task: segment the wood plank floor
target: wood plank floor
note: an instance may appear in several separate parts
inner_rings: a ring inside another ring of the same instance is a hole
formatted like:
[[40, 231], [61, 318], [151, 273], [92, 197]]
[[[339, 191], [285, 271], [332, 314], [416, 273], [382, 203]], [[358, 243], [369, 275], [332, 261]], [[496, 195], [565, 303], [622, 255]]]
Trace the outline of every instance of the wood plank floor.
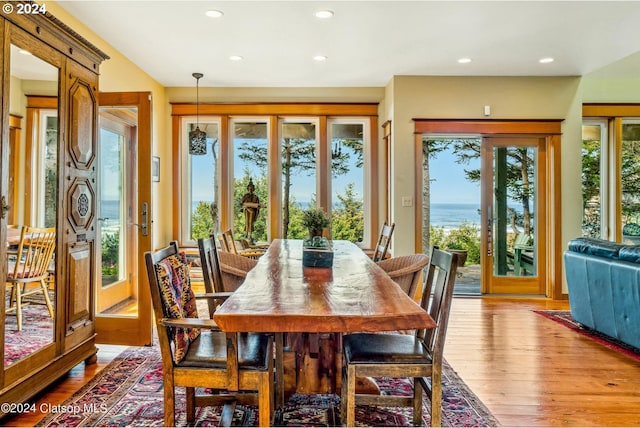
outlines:
[[[610, 350], [554, 322], [534, 313], [534, 309], [567, 309], [568, 302], [555, 302], [543, 299], [506, 298], [502, 297], [468, 298], [454, 298], [444, 357], [504, 426], [640, 426], [640, 362]], [[38, 403], [59, 404], [77, 390], [124, 348], [100, 345], [98, 364], [89, 366], [79, 365], [45, 394], [38, 397]], [[27, 414], [0, 422], [11, 426], [33, 426], [43, 415]]]

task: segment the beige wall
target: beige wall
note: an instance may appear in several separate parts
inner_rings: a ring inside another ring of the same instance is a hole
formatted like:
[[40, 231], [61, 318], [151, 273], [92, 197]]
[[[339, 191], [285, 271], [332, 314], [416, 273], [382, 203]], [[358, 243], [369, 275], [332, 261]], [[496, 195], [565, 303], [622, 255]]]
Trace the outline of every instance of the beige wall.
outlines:
[[622, 77], [612, 78], [592, 77], [586, 76], [583, 80], [583, 101], [586, 103], [636, 103], [640, 102], [640, 78], [628, 78]]
[[[380, 102], [384, 95], [384, 88], [371, 87], [341, 88], [324, 87], [320, 88], [292, 88], [280, 87], [276, 88], [266, 87], [235, 88], [223, 87], [206, 87], [206, 72], [204, 77], [200, 80], [199, 99], [201, 103], [214, 102], [225, 102], [229, 103], [238, 102], [334, 102], [364, 103]], [[193, 79], [193, 87], [171, 87], [166, 89], [167, 102], [195, 102], [196, 98], [195, 79]]]
[[414, 177], [415, 170], [406, 166], [414, 164], [414, 118], [462, 118], [467, 119], [484, 118], [484, 105], [490, 105], [492, 119], [563, 119], [562, 158], [562, 244], [580, 233], [580, 222], [575, 218], [581, 218], [580, 187], [581, 110], [580, 77], [452, 77], [396, 76], [389, 85], [390, 89], [386, 100], [393, 105], [385, 106], [386, 117], [381, 117], [379, 121], [392, 120], [393, 150], [393, 220], [396, 224], [394, 235], [394, 255], [413, 253], [415, 223], [414, 207], [402, 207], [400, 202], [403, 196], [415, 197]]

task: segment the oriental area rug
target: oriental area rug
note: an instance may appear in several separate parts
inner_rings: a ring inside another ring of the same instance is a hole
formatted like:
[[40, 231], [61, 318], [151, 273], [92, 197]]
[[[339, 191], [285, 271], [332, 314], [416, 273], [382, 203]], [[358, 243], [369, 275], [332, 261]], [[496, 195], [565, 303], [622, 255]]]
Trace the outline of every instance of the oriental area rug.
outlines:
[[[17, 330], [17, 321], [15, 313], [7, 314], [5, 318], [5, 332], [4, 365], [5, 367], [33, 353], [48, 344], [52, 343], [54, 335], [53, 326], [53, 321], [45, 305], [37, 304], [30, 304], [22, 307], [22, 330]], [[7, 298], [5, 301], [5, 307], [9, 307]]]
[[[36, 426], [94, 427], [99, 426], [163, 426], [163, 391], [160, 349], [154, 347], [130, 347], [115, 359], [79, 391], [58, 407], [63, 410], [47, 415]], [[481, 427], [498, 426], [498, 422], [484, 405], [445, 361], [443, 377], [444, 386], [443, 409], [443, 424], [447, 426]], [[275, 426], [304, 426], [325, 427], [340, 426], [340, 398], [336, 395], [308, 395], [296, 394], [291, 397], [282, 409], [275, 411]], [[412, 408], [356, 406], [356, 423], [361, 426], [410, 426], [412, 421]], [[237, 405], [232, 425], [258, 426], [257, 407]], [[195, 426], [217, 426], [220, 419], [221, 407], [197, 408]], [[383, 393], [404, 394], [411, 395], [411, 385], [408, 380], [377, 379]], [[180, 426], [186, 426], [184, 388], [177, 388], [176, 424]], [[424, 424], [429, 425], [428, 401], [425, 397], [424, 414]]]
[[536, 313], [561, 324], [570, 329], [612, 350], [619, 352], [637, 360], [640, 361], [640, 349], [634, 347], [609, 336], [585, 327], [573, 320], [570, 311], [548, 310], [535, 310]]

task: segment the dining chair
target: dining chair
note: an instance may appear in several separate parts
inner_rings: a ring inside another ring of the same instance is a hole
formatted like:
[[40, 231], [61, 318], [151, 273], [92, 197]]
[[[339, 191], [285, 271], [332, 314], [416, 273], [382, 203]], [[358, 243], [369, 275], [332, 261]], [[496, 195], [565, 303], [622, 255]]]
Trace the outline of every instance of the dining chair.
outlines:
[[257, 265], [258, 261], [255, 259], [248, 258], [240, 255], [220, 251], [218, 253], [220, 264], [220, 268], [222, 276], [222, 292], [234, 292], [245, 279], [249, 271]]
[[[192, 424], [195, 418], [195, 408], [211, 405], [223, 405], [222, 422], [228, 425], [231, 421], [234, 402], [258, 403], [259, 426], [270, 426], [273, 410], [273, 337], [258, 333], [227, 333], [220, 331], [213, 319], [198, 319], [195, 297], [190, 284], [186, 255], [178, 250], [178, 242], [172, 241], [170, 245], [153, 252], [145, 252], [145, 259], [162, 360], [164, 395], [164, 426], [175, 426], [175, 386], [186, 387], [186, 407], [187, 423]], [[229, 394], [196, 394], [195, 388], [210, 388], [215, 392], [226, 390]]]
[[222, 233], [222, 240], [224, 243], [222, 247], [228, 252], [234, 254], [240, 255], [248, 258], [257, 259], [265, 253], [265, 250], [261, 249], [238, 249], [232, 230], [228, 229]]
[[50, 316], [54, 318], [54, 310], [49, 294], [48, 285], [49, 269], [54, 256], [56, 245], [56, 228], [38, 228], [26, 226], [22, 226], [18, 243], [16, 247], [7, 249], [8, 261], [6, 282], [12, 288], [9, 300], [9, 307], [5, 312], [15, 312], [17, 320], [17, 329], [22, 331], [22, 309], [24, 305], [38, 303], [34, 300], [26, 304], [23, 298], [42, 293], [44, 304], [47, 308]]
[[[457, 265], [457, 255], [433, 247], [431, 254], [421, 302], [421, 306], [432, 317], [436, 324], [434, 329], [417, 329], [414, 335], [371, 333], [351, 333], [343, 336], [343, 363], [342, 408], [343, 421], [349, 426], [355, 426], [355, 407], [357, 403], [371, 405], [413, 407], [413, 425], [422, 425], [422, 394], [424, 389], [430, 399], [431, 426], [442, 426], [442, 370], [443, 352]], [[356, 393], [356, 378], [369, 377], [413, 378], [413, 397], [407, 396], [362, 394]]]
[[377, 265], [383, 269], [400, 287], [408, 296], [414, 299], [422, 273], [423, 268], [429, 263], [429, 257], [424, 254], [414, 254], [410, 255], [394, 257], [377, 262]]
[[207, 299], [208, 311], [211, 319], [218, 306], [232, 294], [231, 292], [224, 292], [223, 279], [217, 249], [214, 238], [199, 238], [197, 242], [199, 251], [200, 263], [202, 271], [202, 278], [205, 290], [205, 294], [209, 295], [213, 295], [217, 297], [216, 299]]
[[372, 257], [373, 261], [377, 262], [386, 258], [390, 244], [392, 235], [395, 227], [395, 223], [388, 224], [385, 222], [382, 227]]

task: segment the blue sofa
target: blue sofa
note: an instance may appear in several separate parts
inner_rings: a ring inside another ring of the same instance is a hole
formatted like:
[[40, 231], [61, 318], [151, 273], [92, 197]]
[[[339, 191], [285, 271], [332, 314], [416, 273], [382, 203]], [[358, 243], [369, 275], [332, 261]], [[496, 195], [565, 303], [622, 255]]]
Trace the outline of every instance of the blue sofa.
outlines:
[[577, 238], [569, 242], [568, 249], [564, 254], [565, 267], [572, 318], [582, 325], [617, 339], [634, 347], [640, 348], [640, 245], [629, 245], [593, 238]]

